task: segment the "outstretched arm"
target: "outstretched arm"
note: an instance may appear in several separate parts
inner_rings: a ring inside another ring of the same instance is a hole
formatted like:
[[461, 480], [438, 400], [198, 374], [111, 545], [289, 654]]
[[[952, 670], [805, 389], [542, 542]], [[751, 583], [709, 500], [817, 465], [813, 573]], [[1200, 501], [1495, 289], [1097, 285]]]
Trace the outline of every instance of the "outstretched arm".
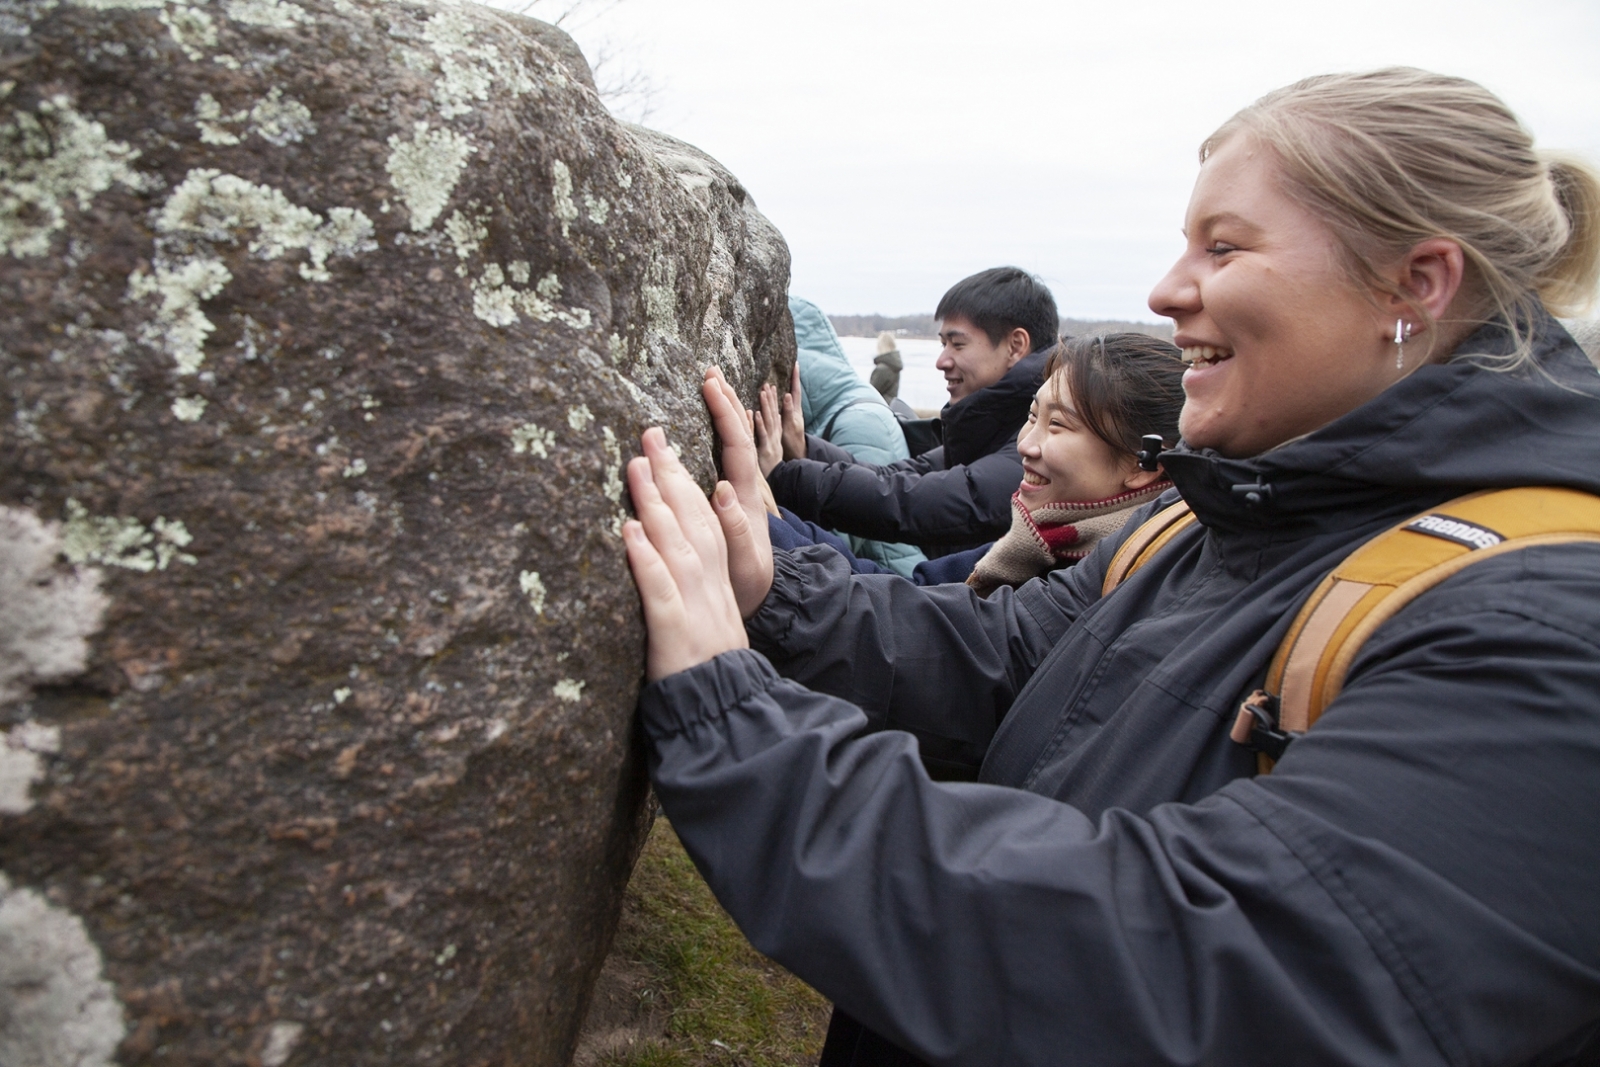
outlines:
[[1023, 476], [1021, 458], [1010, 444], [998, 451], [950, 469], [933, 469], [933, 453], [885, 466], [857, 464], [826, 464], [813, 461], [785, 462], [772, 470], [771, 482], [776, 499], [804, 519], [864, 537], [926, 545], [968, 546], [1002, 536], [1011, 524], [1011, 498]]
[[1197, 803], [1109, 809], [1096, 821], [1069, 805], [1024, 789], [930, 782], [911, 738], [892, 731], [867, 734], [858, 709], [777, 677], [757, 653], [738, 650], [645, 689], [640, 705], [656, 792], [690, 854], [751, 942], [877, 1031], [932, 1063], [1061, 1063], [1086, 1063], [1371, 1064], [1586, 1062], [1600, 1041], [1600, 929], [1592, 903], [1600, 889], [1600, 839], [1583, 813], [1600, 805], [1597, 688], [1600, 666], [1593, 615], [1600, 555], [1587, 548], [1531, 549], [1524, 559], [1488, 562], [1432, 592], [1373, 636], [1340, 697], [1267, 779], [1239, 780]]

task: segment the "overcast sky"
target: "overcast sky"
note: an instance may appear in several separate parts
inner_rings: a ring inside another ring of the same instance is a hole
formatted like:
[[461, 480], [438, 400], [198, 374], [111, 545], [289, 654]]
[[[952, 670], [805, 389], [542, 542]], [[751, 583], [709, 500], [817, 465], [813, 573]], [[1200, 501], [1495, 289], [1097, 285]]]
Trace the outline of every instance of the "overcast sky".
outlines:
[[[1270, 89], [1314, 73], [1404, 63], [1475, 78], [1503, 96], [1533, 130], [1540, 146], [1576, 151], [1600, 163], [1600, 1], [1581, 0], [1341, 0], [1313, 5], [1267, 0], [1041, 2], [1037, 0], [811, 0], [625, 0], [607, 8], [592, 1], [568, 23], [592, 60], [603, 47], [616, 55], [600, 72], [641, 71], [655, 87], [650, 124], [700, 146], [735, 172], [783, 233], [793, 254], [792, 291], [835, 313], [926, 313], [952, 281], [988, 266], [1013, 263], [1044, 276], [1068, 317], [1154, 320], [1145, 296], [1179, 250], [1178, 228], [1195, 172], [1197, 144], [1234, 111]], [[550, 16], [571, 0], [542, 0], [530, 13]]]

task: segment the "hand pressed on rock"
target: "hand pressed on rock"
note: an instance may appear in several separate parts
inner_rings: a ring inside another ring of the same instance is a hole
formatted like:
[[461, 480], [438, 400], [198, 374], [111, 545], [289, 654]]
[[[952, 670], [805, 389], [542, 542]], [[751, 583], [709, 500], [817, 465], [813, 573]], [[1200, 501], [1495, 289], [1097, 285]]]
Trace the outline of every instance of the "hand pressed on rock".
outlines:
[[784, 459], [806, 459], [808, 451], [803, 411], [803, 397], [798, 358], [792, 370], [790, 391], [783, 396], [781, 405], [782, 419], [782, 438]]
[[646, 677], [652, 682], [707, 661], [724, 652], [749, 646], [739, 608], [727, 576], [727, 547], [722, 530], [731, 512], [736, 524], [746, 521], [731, 485], [719, 482], [710, 503], [679, 461], [659, 428], [650, 428], [641, 438], [644, 454], [628, 463], [628, 482], [638, 519], [625, 522], [622, 534], [643, 605], [648, 634]]
[[759, 396], [759, 410], [752, 412], [754, 437], [756, 444], [759, 468], [764, 477], [769, 476], [773, 470], [784, 458], [782, 415], [777, 390], [771, 383], [762, 384]]
[[767, 526], [767, 506], [771, 496], [758, 463], [756, 448], [749, 434], [750, 422], [738, 396], [716, 367], [707, 370], [702, 390], [721, 446], [722, 468], [736, 498], [736, 506], [728, 509], [718, 508], [727, 549], [727, 569], [742, 616], [748, 617], [762, 604], [770, 590], [773, 579], [772, 549]]

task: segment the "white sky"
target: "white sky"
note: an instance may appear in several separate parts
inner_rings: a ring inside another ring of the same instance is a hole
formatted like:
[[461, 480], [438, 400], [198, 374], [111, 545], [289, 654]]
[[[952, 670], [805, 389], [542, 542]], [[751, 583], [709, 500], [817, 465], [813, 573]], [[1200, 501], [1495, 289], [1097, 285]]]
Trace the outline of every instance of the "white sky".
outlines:
[[1050, 285], [1065, 316], [1153, 320], [1145, 296], [1179, 250], [1179, 230], [1201, 140], [1234, 111], [1270, 89], [1313, 73], [1404, 63], [1475, 78], [1500, 94], [1533, 130], [1540, 146], [1577, 152], [1600, 164], [1600, 3], [1595, 0], [1337, 0], [1310, 5], [1283, 0], [1065, 0], [821, 0], [781, 4], [763, 0], [624, 0], [587, 19], [581, 9], [569, 26], [592, 60], [602, 46], [617, 54], [614, 66], [642, 70], [657, 88], [649, 124], [702, 147], [736, 173], [787, 240], [793, 255], [792, 291], [835, 313], [928, 313], [951, 282], [982, 268], [1010, 263], [1040, 274]]

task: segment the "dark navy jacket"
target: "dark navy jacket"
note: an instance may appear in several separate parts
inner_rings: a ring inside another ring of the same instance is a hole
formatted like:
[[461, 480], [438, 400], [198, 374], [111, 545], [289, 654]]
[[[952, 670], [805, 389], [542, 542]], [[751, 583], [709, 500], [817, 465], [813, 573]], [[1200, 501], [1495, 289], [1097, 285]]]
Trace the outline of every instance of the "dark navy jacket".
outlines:
[[854, 463], [848, 455], [813, 436], [807, 437], [809, 458], [782, 462], [768, 476], [776, 501], [809, 522], [874, 540], [913, 543], [931, 558], [995, 540], [1011, 527], [1011, 498], [1024, 474], [1015, 444], [1042, 376], [1048, 349], [1041, 349], [1019, 360], [1000, 381], [945, 407], [941, 414], [943, 446], [887, 466]]
[[[856, 556], [847, 542], [836, 534], [801, 519], [789, 510], [780, 507], [780, 516], [768, 516], [769, 537], [774, 548], [789, 551], [811, 544], [827, 544], [844, 555], [853, 573], [888, 574], [894, 571], [873, 561]], [[966, 581], [978, 562], [994, 544], [989, 542], [975, 548], [923, 561], [915, 566], [910, 579], [916, 586]]]
[[[1239, 700], [1257, 686], [1295, 611], [1321, 577], [1366, 539], [1410, 515], [1477, 488], [1549, 483], [1600, 492], [1600, 377], [1556, 324], [1540, 323], [1540, 370], [1497, 374], [1462, 360], [1421, 369], [1331, 425], [1249, 460], [1179, 449], [1162, 462], [1201, 520], [1107, 598], [1099, 592], [1115, 537], [1077, 566], [982, 600], [964, 586], [919, 587], [886, 576], [852, 575], [831, 548], [779, 554], [773, 593], [748, 623], [755, 650], [732, 652], [648, 686], [640, 701], [658, 796], [691, 855], [751, 942], [894, 1043], [935, 1064], [1594, 1064], [1600, 1061], [1600, 544], [1533, 547], [1472, 566], [1410, 603], [1367, 641], [1336, 701], [1265, 778], [1227, 733]], [[918, 747], [979, 769], [978, 783], [931, 781]], [[1260, 480], [1273, 488], [1255, 507], [1233, 488]], [[1488, 351], [1502, 339], [1485, 329], [1461, 351]]]

